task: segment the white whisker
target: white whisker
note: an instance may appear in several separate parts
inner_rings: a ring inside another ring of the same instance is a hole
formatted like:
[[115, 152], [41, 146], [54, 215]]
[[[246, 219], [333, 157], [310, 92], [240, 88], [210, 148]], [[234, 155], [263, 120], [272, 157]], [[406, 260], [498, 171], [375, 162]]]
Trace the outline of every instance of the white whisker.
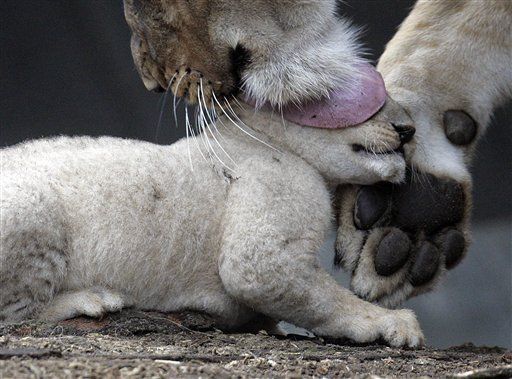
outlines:
[[[211, 142], [209, 134], [207, 128], [208, 123], [206, 118], [204, 109], [200, 100], [199, 91], [200, 93], [200, 88], [198, 88], [198, 103], [200, 107], [199, 117], [200, 125], [202, 132], [202, 133], [209, 148], [208, 150], [210, 154], [210, 158], [212, 165], [213, 163], [213, 159], [216, 158], [222, 163], [216, 152], [214, 147]], [[212, 155], [213, 152], [213, 157]]]
[[232, 107], [229, 102], [226, 98], [224, 98], [225, 104], [227, 108], [238, 122], [243, 126], [244, 126], [250, 129], [250, 128], [245, 122], [241, 120]]
[[233, 95], [231, 95], [233, 99], [241, 110], [245, 109], [244, 108], [238, 99]]
[[[205, 156], [204, 156], [198, 141], [198, 137], [192, 126], [190, 122], [189, 123], [190, 132], [195, 143], [196, 147], [204, 160], [207, 162], [207, 160]], [[186, 111], [187, 113], [187, 108]]]
[[[176, 87], [176, 91], [174, 92], [173, 106], [174, 114], [175, 125], [177, 126], [177, 104], [181, 101], [181, 97], [178, 101], [178, 103], [177, 103], [176, 99], [177, 100], [176, 92], [177, 92], [180, 84], [184, 76], [181, 76], [177, 83]], [[172, 79], [170, 83], [172, 84]]]
[[206, 138], [206, 140], [213, 154], [222, 165], [231, 171], [235, 171], [226, 164], [224, 162], [219, 156], [215, 150], [214, 146], [210, 143], [210, 138], [208, 137], [208, 132], [212, 137], [217, 143], [221, 148], [224, 151], [220, 145], [209, 127], [208, 122], [205, 115], [205, 110], [207, 113], [206, 102], [204, 102], [204, 109], [203, 107], [203, 103], [201, 99], [204, 101], [204, 92], [202, 84], [202, 79], [200, 79], [200, 86], [198, 89], [198, 101], [200, 109], [201, 123], [201, 127]]
[[[265, 142], [248, 132], [235, 122], [227, 113], [219, 102], [215, 95], [213, 93], [213, 96], [218, 105], [223, 112], [230, 121], [240, 130], [252, 138], [270, 148], [275, 151], [280, 152], [278, 149]], [[230, 111], [234, 114], [235, 118], [240, 121], [243, 125], [249, 128], [236, 114], [232, 108], [229, 104], [225, 98], [226, 102], [226, 105]]]
[[[226, 142], [226, 140], [221, 132], [217, 127], [217, 122], [220, 121], [222, 125], [222, 122], [215, 113], [213, 117], [215, 119], [215, 123], [214, 121], [211, 125], [213, 128], [215, 132], [219, 137], [221, 141]], [[227, 156], [227, 153], [226, 154]]]
[[173, 113], [174, 117], [175, 127], [178, 128], [177, 111], [177, 107], [180, 103], [181, 102], [181, 98], [180, 97], [176, 103], [175, 99], [176, 101], [176, 95], [174, 95], [175, 98], [173, 104]]
[[218, 128], [217, 127], [217, 122], [219, 122], [225, 127], [224, 123], [223, 123], [218, 114], [216, 109], [215, 108], [215, 103], [212, 95], [211, 102], [211, 108], [213, 116], [213, 117], [215, 120], [214, 127], [217, 132], [221, 138], [224, 138], [222, 134]]
[[[211, 129], [209, 123], [205, 123], [212, 137], [217, 144], [221, 150], [227, 157], [235, 166], [235, 167], [239, 167], [236, 163], [231, 157], [225, 150], [220, 143]], [[203, 101], [204, 105], [204, 109], [205, 109], [209, 119], [210, 119], [212, 125], [215, 125], [215, 122], [208, 111], [208, 110], [204, 95], [204, 90], [203, 86], [202, 79], [200, 79], [200, 87], [201, 97], [199, 100], [199, 102]], [[227, 166], [219, 157], [219, 161], [225, 166], [232, 171], [236, 171]], [[215, 152], [214, 150], [214, 154], [217, 155]]]
[[193, 165], [191, 157], [190, 146], [189, 129], [190, 123], [188, 115], [188, 110], [189, 109], [185, 108], [186, 122], [186, 132], [187, 146], [189, 161], [191, 168], [192, 173], [193, 171]]
[[213, 163], [211, 156], [209, 147], [207, 143], [207, 137], [204, 132], [204, 128], [202, 126], [202, 122], [201, 107], [197, 107], [199, 108], [196, 108], [196, 126], [199, 130], [197, 131], [198, 135], [198, 138], [200, 138], [202, 143], [205, 148], [205, 152], [207, 153], [211, 163]]
[[160, 109], [159, 117], [156, 130], [155, 133], [155, 141], [158, 141], [158, 136], [160, 132], [164, 111], [169, 91], [172, 85], [172, 80], [176, 77], [176, 72], [171, 78], [168, 85], [164, 95]]
[[282, 123], [283, 129], [286, 129], [286, 125], [284, 115], [282, 108], [280, 108], [281, 121]]
[[188, 129], [189, 127], [190, 133], [193, 137], [192, 139], [193, 139], [200, 154], [204, 160], [205, 162], [209, 162], [203, 153], [198, 141], [198, 137], [195, 132], [193, 127], [190, 122], [190, 120], [188, 116], [188, 107], [185, 108], [186, 122]]

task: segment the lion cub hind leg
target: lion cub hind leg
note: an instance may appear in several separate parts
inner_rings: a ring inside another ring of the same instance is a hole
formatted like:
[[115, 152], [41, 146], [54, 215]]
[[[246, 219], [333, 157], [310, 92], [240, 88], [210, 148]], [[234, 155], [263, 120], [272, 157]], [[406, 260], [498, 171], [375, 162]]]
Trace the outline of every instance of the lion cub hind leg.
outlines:
[[49, 303], [64, 281], [68, 265], [68, 255], [65, 223], [60, 210], [58, 196], [44, 178], [37, 178], [28, 168], [18, 171], [9, 169], [7, 163], [2, 169], [1, 177], [2, 191], [0, 198], [0, 272], [0, 321], [18, 321], [36, 316], [39, 310]]
[[337, 283], [318, 263], [317, 253], [330, 226], [331, 202], [328, 191], [322, 181], [309, 167], [297, 160], [285, 165], [286, 159], [282, 157], [279, 161], [265, 162], [266, 167], [253, 167], [261, 172], [239, 178], [232, 186], [229, 196], [219, 263], [219, 272], [226, 291], [239, 302], [273, 319], [287, 321], [310, 330], [317, 335], [335, 338], [347, 338], [363, 343], [383, 339], [390, 345], [416, 347], [422, 344], [423, 336], [414, 314], [407, 310], [388, 310], [360, 299]]
[[83, 315], [96, 318], [102, 316], [106, 313], [119, 311], [124, 307], [128, 305], [122, 295], [113, 291], [101, 288], [91, 288], [91, 289], [72, 291], [61, 293], [54, 298], [39, 315], [39, 319], [46, 321], [58, 321]]

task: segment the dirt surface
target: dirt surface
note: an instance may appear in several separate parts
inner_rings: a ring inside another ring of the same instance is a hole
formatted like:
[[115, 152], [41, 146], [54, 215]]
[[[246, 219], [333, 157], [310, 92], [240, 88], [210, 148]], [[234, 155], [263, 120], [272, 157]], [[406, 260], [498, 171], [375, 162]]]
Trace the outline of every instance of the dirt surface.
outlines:
[[46, 324], [34, 322], [0, 325], [0, 378], [86, 377], [90, 378], [109, 377], [230, 377], [352, 377], [369, 378], [405, 376], [410, 377], [457, 377], [474, 378], [497, 377], [512, 378], [512, 353], [500, 348], [478, 347], [469, 344], [444, 350], [426, 348], [419, 350], [396, 349], [380, 345], [354, 346], [345, 342], [295, 336], [280, 337], [270, 336], [263, 332], [256, 334], [225, 334], [215, 329], [212, 320], [199, 314], [163, 314], [133, 311], [110, 315], [101, 321], [79, 318], [55, 324]]

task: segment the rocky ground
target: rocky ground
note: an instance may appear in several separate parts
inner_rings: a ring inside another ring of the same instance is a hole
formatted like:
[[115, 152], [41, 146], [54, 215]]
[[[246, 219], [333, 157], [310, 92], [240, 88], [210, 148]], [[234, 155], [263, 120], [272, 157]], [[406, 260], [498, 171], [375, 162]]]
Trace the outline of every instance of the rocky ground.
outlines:
[[421, 377], [512, 378], [512, 353], [500, 348], [478, 347], [469, 344], [444, 350], [426, 348], [419, 350], [397, 349], [379, 345], [355, 346], [345, 342], [295, 336], [279, 337], [270, 336], [262, 332], [258, 334], [225, 334], [215, 329], [211, 320], [204, 316], [193, 314], [163, 314], [133, 311], [124, 311], [99, 321], [81, 318], [50, 325], [34, 322], [0, 325], [0, 378], [86, 377], [90, 378], [159, 377], [280, 377], [387, 377], [394, 376]]

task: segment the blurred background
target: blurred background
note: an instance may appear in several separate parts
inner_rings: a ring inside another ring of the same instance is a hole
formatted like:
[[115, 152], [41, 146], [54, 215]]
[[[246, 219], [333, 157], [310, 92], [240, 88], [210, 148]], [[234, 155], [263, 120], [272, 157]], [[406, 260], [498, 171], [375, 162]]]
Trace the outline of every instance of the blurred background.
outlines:
[[[27, 139], [58, 135], [109, 135], [168, 144], [185, 135], [180, 110], [178, 126], [174, 126], [170, 104], [163, 108], [161, 127], [157, 130], [164, 95], [146, 91], [134, 67], [129, 47], [130, 34], [123, 15], [122, 1], [78, 0], [2, 0], [0, 8], [0, 146], [8, 146]], [[474, 241], [467, 258], [448, 276], [436, 292], [416, 298], [406, 304], [417, 312], [430, 345], [441, 347], [471, 342], [478, 344], [512, 347], [512, 106], [511, 102], [497, 111], [493, 123], [479, 145], [473, 168], [475, 197], [473, 227]], [[363, 40], [376, 60], [412, 6], [414, 0], [346, 0], [341, 8], [356, 24], [366, 26]], [[333, 243], [331, 239], [325, 246], [322, 257], [326, 267], [345, 284], [346, 277], [332, 269]]]

